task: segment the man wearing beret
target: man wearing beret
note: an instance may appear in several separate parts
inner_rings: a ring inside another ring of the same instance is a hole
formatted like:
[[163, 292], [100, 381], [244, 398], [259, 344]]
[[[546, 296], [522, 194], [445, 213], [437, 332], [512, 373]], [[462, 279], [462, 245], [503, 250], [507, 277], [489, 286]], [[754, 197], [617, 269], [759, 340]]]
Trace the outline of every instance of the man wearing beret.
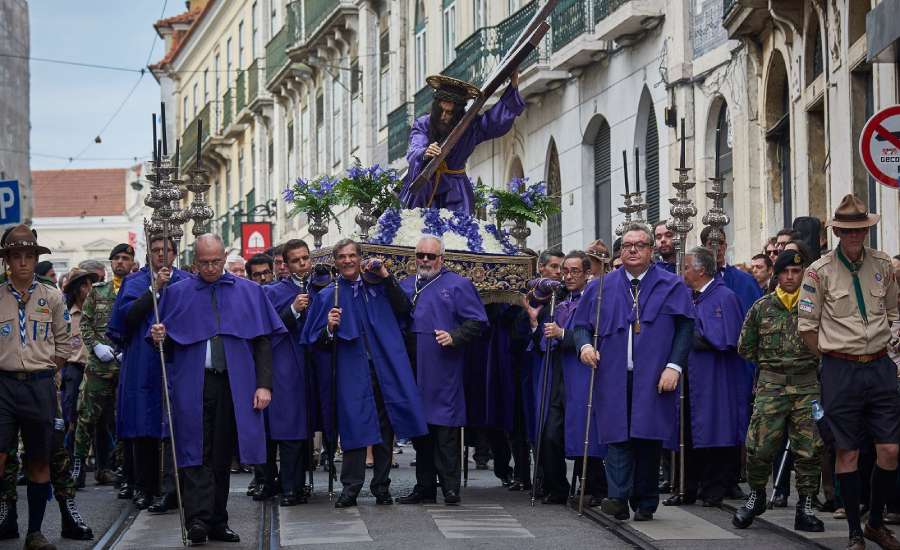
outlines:
[[819, 387], [817, 376], [818, 359], [804, 344], [798, 331], [798, 308], [804, 265], [801, 255], [795, 251], [782, 251], [777, 258], [774, 269], [778, 284], [775, 291], [762, 297], [751, 306], [744, 323], [737, 350], [747, 360], [759, 365], [756, 393], [746, 441], [747, 474], [751, 492], [745, 504], [734, 513], [733, 524], [739, 528], [748, 528], [756, 516], [766, 512], [766, 482], [787, 430], [791, 451], [795, 456], [796, 488], [800, 496], [795, 513], [795, 530], [817, 532], [824, 531], [823, 523], [813, 514], [812, 501], [819, 488], [821, 443], [812, 414], [812, 402], [819, 399]]
[[[131, 271], [134, 261], [134, 249], [125, 242], [114, 247], [109, 257], [113, 274], [112, 280], [96, 283], [83, 305], [80, 327], [83, 343], [89, 353], [78, 403], [78, 418], [75, 432], [73, 474], [80, 488], [84, 486], [84, 462], [90, 451], [95, 431], [101, 436], [96, 438], [98, 447], [109, 438], [105, 436], [108, 430], [114, 430], [116, 388], [118, 383], [119, 364], [111, 342], [106, 336], [107, 324], [119, 289], [124, 279]], [[111, 449], [95, 448], [94, 452], [98, 466], [94, 476], [98, 485], [113, 483], [115, 476], [109, 468]]]

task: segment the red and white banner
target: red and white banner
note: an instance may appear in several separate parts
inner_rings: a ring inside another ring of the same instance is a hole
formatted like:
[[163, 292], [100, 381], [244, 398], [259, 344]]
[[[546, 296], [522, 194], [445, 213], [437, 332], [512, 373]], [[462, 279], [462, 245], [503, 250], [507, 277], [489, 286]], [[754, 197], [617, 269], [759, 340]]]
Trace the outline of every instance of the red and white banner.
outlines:
[[241, 236], [242, 256], [247, 260], [251, 259], [255, 254], [263, 253], [272, 246], [272, 227], [271, 223], [265, 222], [254, 222], [250, 223], [244, 222], [241, 227]]

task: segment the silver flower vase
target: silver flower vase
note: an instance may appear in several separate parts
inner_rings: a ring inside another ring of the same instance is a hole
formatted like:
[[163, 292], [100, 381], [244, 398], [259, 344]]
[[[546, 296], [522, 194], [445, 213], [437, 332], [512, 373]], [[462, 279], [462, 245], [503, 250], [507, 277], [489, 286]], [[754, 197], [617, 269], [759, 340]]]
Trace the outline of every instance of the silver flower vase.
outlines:
[[322, 244], [322, 238], [328, 231], [328, 224], [327, 226], [328, 217], [326, 213], [310, 213], [309, 218], [310, 221], [308, 229], [309, 233], [313, 235], [315, 249], [321, 248]]
[[521, 251], [526, 247], [526, 243], [527, 237], [531, 234], [531, 230], [527, 226], [526, 220], [522, 218], [517, 218], [513, 220], [515, 225], [509, 229], [509, 233], [516, 241], [517, 248]]
[[373, 203], [362, 203], [358, 205], [359, 211], [354, 218], [356, 223], [359, 227], [359, 237], [360, 241], [365, 242], [369, 240], [369, 234], [370, 230], [377, 222], [377, 218], [373, 215], [374, 207]]

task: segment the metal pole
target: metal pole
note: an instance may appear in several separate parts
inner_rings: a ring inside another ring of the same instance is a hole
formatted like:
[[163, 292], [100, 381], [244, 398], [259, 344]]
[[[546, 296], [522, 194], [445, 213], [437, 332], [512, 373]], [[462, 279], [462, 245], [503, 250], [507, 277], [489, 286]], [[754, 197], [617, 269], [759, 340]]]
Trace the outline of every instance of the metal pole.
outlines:
[[772, 496], [768, 503], [767, 508], [771, 510], [774, 506], [774, 499], [777, 492], [778, 485], [779, 485], [788, 456], [790, 452], [790, 439], [788, 439], [786, 445], [784, 452], [781, 459], [778, 471], [776, 477], [774, 485], [773, 492]]
[[[330, 449], [326, 449], [329, 455], [329, 473], [328, 490], [329, 500], [333, 500], [334, 496], [334, 482], [336, 478], [335, 456], [337, 447], [338, 436], [337, 415], [337, 406], [336, 402], [337, 396], [337, 338], [336, 329], [332, 339], [331, 370], [331, 406], [332, 432], [329, 444]], [[334, 281], [335, 288], [334, 291], [334, 309], [339, 308], [339, 278], [335, 276]]]
[[[591, 370], [586, 409], [586, 420], [583, 453], [582, 458], [581, 481], [578, 509], [579, 514], [583, 516], [583, 506], [586, 488], [586, 478], [590, 432], [593, 392], [597, 367], [592, 367]], [[596, 310], [594, 322], [593, 347], [596, 352], [599, 342], [599, 333], [600, 311], [602, 303], [603, 284], [604, 280], [606, 268], [604, 264], [603, 271], [600, 275], [598, 283]]]
[[[545, 404], [549, 382], [549, 377], [550, 359], [552, 355], [553, 349], [548, 340], [548, 345], [543, 359], [542, 372], [542, 379], [538, 423], [537, 440], [535, 444], [534, 469], [532, 476], [531, 501], [531, 506], [534, 508], [537, 477], [540, 461], [540, 453], [544, 428]], [[557, 297], [557, 293], [555, 289], [551, 296], [549, 318], [553, 319], [555, 312]]]

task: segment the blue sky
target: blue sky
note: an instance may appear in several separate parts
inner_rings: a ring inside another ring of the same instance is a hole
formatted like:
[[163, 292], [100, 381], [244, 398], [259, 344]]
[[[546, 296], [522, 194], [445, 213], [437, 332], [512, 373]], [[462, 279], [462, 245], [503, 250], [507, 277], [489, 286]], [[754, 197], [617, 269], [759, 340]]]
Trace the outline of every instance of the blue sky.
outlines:
[[[133, 164], [133, 157], [149, 156], [151, 152], [151, 112], [159, 112], [160, 91], [157, 82], [148, 71], [117, 117], [101, 135], [102, 144], [95, 144], [94, 139], [138, 80], [139, 74], [47, 63], [34, 60], [30, 63], [31, 76], [31, 169], [44, 169], [102, 167], [124, 167]], [[164, 46], [152, 26], [165, 8], [165, 17], [184, 12], [184, 0], [30, 0], [31, 56], [77, 62], [139, 69], [144, 67], [153, 44], [152, 63], [164, 56]], [[87, 147], [82, 159], [71, 164], [65, 159], [47, 158], [39, 155], [75, 156]]]

